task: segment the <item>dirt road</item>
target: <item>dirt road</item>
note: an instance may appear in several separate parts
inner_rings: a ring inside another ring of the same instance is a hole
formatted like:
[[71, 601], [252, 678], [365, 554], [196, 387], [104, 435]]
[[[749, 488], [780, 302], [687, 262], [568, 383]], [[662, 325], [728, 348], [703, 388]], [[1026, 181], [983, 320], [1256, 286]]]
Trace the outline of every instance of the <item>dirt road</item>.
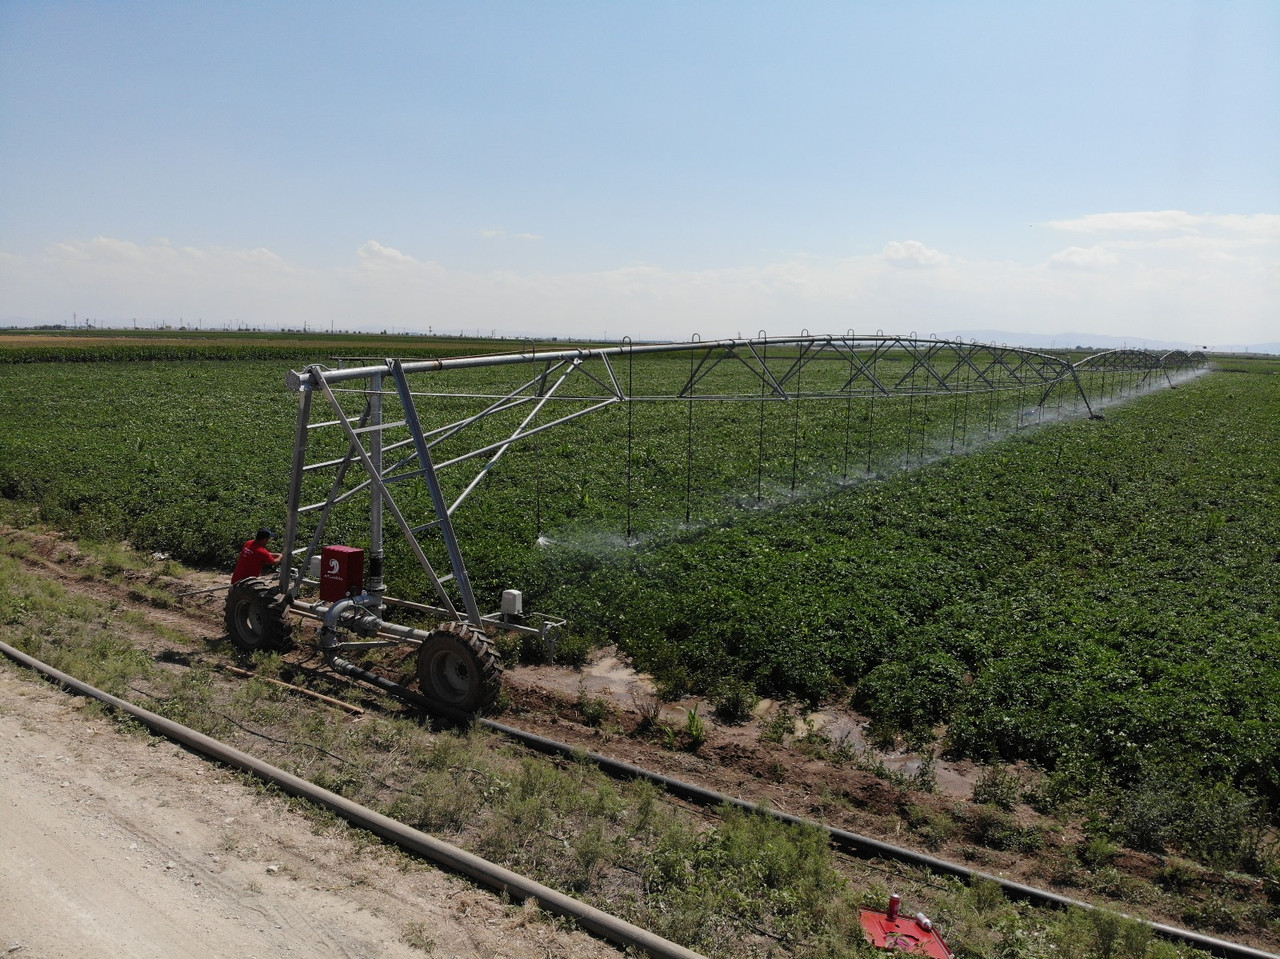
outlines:
[[317, 822], [280, 797], [266, 795], [244, 779], [160, 739], [121, 731], [82, 700], [59, 691], [6, 662], [0, 662], [0, 954], [23, 959], [102, 957], [159, 957], [188, 959], [294, 957], [479, 957], [601, 959], [620, 954], [585, 934], [563, 931], [537, 910], [507, 905], [471, 884], [395, 852], [340, 823]]

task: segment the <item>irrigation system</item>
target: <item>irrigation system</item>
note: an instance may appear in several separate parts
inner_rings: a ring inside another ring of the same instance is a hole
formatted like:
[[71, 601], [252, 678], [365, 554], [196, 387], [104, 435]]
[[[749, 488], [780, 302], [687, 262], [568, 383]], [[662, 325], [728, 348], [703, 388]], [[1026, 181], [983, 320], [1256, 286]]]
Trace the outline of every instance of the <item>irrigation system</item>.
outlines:
[[[525, 611], [520, 589], [505, 590], [498, 613], [481, 613], [452, 517], [505, 459], [532, 454], [536, 535], [543, 533], [543, 487], [591, 442], [605, 448], [602, 482], [612, 485], [614, 510], [626, 516], [626, 542], [634, 542], [637, 514], [681, 511], [689, 525], [705, 471], [718, 471], [718, 483], [755, 488], [756, 504], [780, 484], [795, 493], [804, 466], [847, 481], [860, 470], [871, 476], [885, 456], [923, 459], [942, 447], [950, 451], [1053, 416], [1101, 416], [1101, 407], [1135, 392], [1172, 385], [1206, 366], [1202, 353], [1119, 350], [1072, 358], [995, 344], [851, 332], [839, 335], [649, 343], [540, 352], [531, 342], [519, 352], [428, 360], [339, 360], [337, 369], [318, 364], [288, 376], [288, 385], [299, 397], [279, 580], [254, 578], [232, 586], [227, 601], [228, 634], [246, 651], [284, 642], [292, 628], [284, 614], [291, 611], [320, 619], [319, 649], [336, 669], [362, 675], [344, 653], [394, 645], [417, 647], [417, 680], [426, 697], [455, 709], [481, 709], [497, 698], [503, 669], [490, 636], [496, 628], [537, 637], [552, 649], [560, 618]], [[389, 596], [384, 574], [387, 526], [393, 524], [429, 583], [428, 602]], [[388, 618], [390, 609], [443, 626], [402, 626]], [[695, 438], [720, 429], [711, 453], [695, 453]], [[582, 429], [588, 420], [608, 424], [601, 438]], [[323, 545], [345, 535], [368, 547]], [[547, 447], [560, 454], [558, 463], [543, 465]]]
[[[874, 473], [887, 457], [918, 461], [1056, 416], [1100, 417], [1103, 406], [1138, 391], [1173, 385], [1205, 367], [1204, 354], [1117, 350], [1074, 358], [1021, 348], [951, 339], [849, 334], [619, 345], [544, 351], [530, 343], [518, 353], [417, 360], [343, 358], [335, 369], [316, 364], [287, 378], [299, 401], [279, 580], [252, 579], [232, 587], [226, 608], [229, 633], [247, 651], [284, 640], [288, 633], [287, 610], [322, 619], [319, 646], [332, 666], [359, 671], [340, 654], [388, 645], [417, 646], [419, 686], [428, 697], [454, 709], [479, 709], [495, 700], [501, 684], [501, 664], [488, 634], [498, 629], [539, 637], [550, 648], [562, 619], [524, 611], [520, 590], [506, 590], [498, 613], [482, 613], [452, 518], [506, 459], [532, 454], [533, 517], [541, 540], [544, 488], [591, 444], [605, 451], [591, 479], [610, 485], [617, 519], [625, 512], [626, 541], [633, 541], [638, 516], [681, 512], [690, 524], [708, 471], [722, 486], [753, 487], [757, 505], [776, 488], [796, 489], [816, 469], [841, 481]], [[387, 526], [396, 528], [429, 583], [428, 602], [388, 596], [385, 578]], [[444, 623], [427, 629], [390, 622], [390, 609]], [[324, 546], [342, 535], [360, 540], [362, 548]], [[544, 450], [559, 454], [556, 463], [544, 463]], [[606, 428], [587, 433], [588, 420]]]
[[[1101, 407], [1135, 391], [1171, 385], [1205, 367], [1204, 354], [1114, 350], [1077, 359], [1020, 348], [950, 339], [849, 334], [637, 344], [541, 351], [531, 343], [516, 353], [421, 360], [340, 361], [337, 368], [314, 365], [288, 376], [288, 387], [299, 395], [283, 554], [278, 582], [255, 579], [232, 587], [227, 604], [228, 631], [244, 649], [280, 642], [288, 635], [287, 610], [322, 619], [319, 643], [328, 660], [340, 669], [359, 669], [338, 654], [393, 644], [418, 646], [418, 681], [425, 694], [452, 708], [475, 709], [494, 701], [501, 683], [501, 665], [488, 635], [494, 627], [540, 637], [549, 647], [562, 619], [525, 613], [520, 591], [506, 590], [498, 613], [481, 613], [452, 518], [513, 449], [535, 450], [535, 522], [542, 534], [543, 443], [593, 417], [611, 423], [604, 442], [623, 465], [609, 477], [625, 510], [627, 541], [632, 539], [643, 490], [654, 485], [644, 474], [646, 462], [655, 461], [669, 488], [683, 471], [685, 523], [692, 519], [695, 484], [695, 435], [705, 428], [695, 411], [712, 405], [737, 411], [716, 417], [735, 426], [716, 441], [718, 460], [756, 464], [726, 479], [754, 487], [757, 503], [790, 459], [790, 490], [799, 483], [802, 439], [818, 434], [838, 462], [822, 467], [846, 480], [864, 464], [869, 476], [886, 448], [909, 458], [949, 444], [950, 453], [1006, 428], [1010, 412], [1018, 429], [1046, 414], [1100, 416]], [[432, 602], [391, 597], [385, 586], [385, 531], [393, 523], [430, 584]], [[354, 509], [367, 518], [364, 549], [324, 546], [336, 513]], [[397, 625], [386, 618], [389, 607], [445, 622], [434, 629]], [[679, 501], [658, 499], [658, 506], [679, 510]]]

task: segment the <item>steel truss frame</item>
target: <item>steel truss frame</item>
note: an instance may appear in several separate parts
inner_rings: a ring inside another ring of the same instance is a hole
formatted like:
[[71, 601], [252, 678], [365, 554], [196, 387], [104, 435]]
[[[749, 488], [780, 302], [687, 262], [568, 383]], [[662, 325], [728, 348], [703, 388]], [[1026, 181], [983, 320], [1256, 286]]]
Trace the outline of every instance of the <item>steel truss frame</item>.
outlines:
[[[1068, 390], [1095, 416], [1081, 375], [1118, 373], [1139, 375], [1144, 383], [1161, 373], [1172, 386], [1172, 375], [1204, 367], [1204, 354], [1175, 351], [1161, 356], [1142, 350], [1108, 350], [1073, 363], [1052, 354], [1016, 347], [910, 336], [848, 334], [842, 335], [693, 341], [540, 351], [531, 346], [517, 353], [407, 361], [393, 359], [335, 370], [317, 364], [289, 374], [288, 387], [300, 394], [280, 586], [296, 602], [334, 506], [359, 494], [369, 495], [371, 537], [368, 592], [379, 604], [384, 600], [383, 563], [384, 517], [389, 513], [435, 588], [438, 606], [389, 599], [385, 601], [482, 627], [488, 623], [545, 636], [562, 622], [548, 619], [535, 629], [506, 614], [481, 615], [450, 518], [512, 446], [617, 404], [670, 401], [784, 402], [912, 395], [955, 395], [1036, 388], [1041, 407], [1056, 387]], [[531, 374], [507, 392], [414, 392], [409, 377], [503, 366], [529, 367]], [[636, 358], [676, 352], [690, 355], [689, 373], [677, 387], [663, 392], [633, 393], [630, 366]], [[456, 444], [471, 426], [513, 415], [518, 424], [497, 441], [481, 442], [438, 462], [432, 452], [447, 441]], [[441, 397], [474, 401], [480, 408], [442, 425], [424, 429], [417, 405]], [[401, 509], [394, 487], [405, 482], [422, 484], [429, 494], [433, 515], [417, 525]], [[335, 429], [343, 433], [347, 448], [343, 456], [307, 462], [310, 434]], [[451, 503], [444, 496], [438, 473], [476, 461], [481, 463]], [[452, 569], [442, 576], [433, 568], [420, 538], [427, 533], [442, 538]], [[304, 478], [327, 472], [333, 476], [325, 499], [303, 504]], [[310, 541], [299, 546], [300, 517], [317, 515]], [[363, 409], [353, 416], [338, 394], [363, 397]], [[384, 407], [387, 398], [398, 402], [402, 418], [385, 422]], [[346, 481], [354, 466], [364, 475], [354, 486]], [[457, 602], [444, 584], [456, 584]]]

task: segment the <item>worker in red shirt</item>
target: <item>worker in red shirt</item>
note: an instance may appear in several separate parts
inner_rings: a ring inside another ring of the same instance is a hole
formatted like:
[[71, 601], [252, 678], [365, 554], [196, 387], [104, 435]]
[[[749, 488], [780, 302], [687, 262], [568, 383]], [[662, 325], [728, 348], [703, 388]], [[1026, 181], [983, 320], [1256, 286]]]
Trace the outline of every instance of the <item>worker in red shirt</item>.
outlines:
[[266, 545], [273, 535], [269, 529], [263, 528], [258, 530], [256, 537], [246, 542], [241, 549], [236, 566], [231, 577], [232, 585], [247, 578], [260, 576], [265, 567], [279, 562], [281, 555], [270, 552]]

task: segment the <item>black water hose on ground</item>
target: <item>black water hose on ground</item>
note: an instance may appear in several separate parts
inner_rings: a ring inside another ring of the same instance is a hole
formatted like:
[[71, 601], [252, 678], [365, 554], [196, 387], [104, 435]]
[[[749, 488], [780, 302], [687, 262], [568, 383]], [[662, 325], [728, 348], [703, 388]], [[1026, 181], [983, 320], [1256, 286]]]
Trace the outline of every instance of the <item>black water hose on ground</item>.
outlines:
[[[107, 703], [172, 739], [330, 809], [352, 823], [515, 898], [534, 897], [550, 911], [575, 918], [582, 927], [614, 943], [636, 946], [659, 958], [700, 959], [697, 954], [575, 900], [347, 800], [194, 731], [88, 686], [0, 642], [0, 652], [74, 690]], [[1099, 910], [1094, 904], [1025, 885], [907, 849], [745, 801], [487, 719], [481, 719], [432, 703], [413, 691], [336, 657], [330, 663], [336, 670], [371, 683], [416, 706], [458, 722], [474, 722], [537, 751], [590, 762], [617, 779], [643, 779], [661, 786], [674, 796], [703, 805], [728, 805], [797, 825], [823, 830], [838, 847], [853, 855], [901, 862], [970, 881], [983, 880], [995, 883], [1012, 898], [1042, 906]], [[1189, 945], [1225, 959], [1280, 959], [1276, 954], [1138, 917], [1128, 917], [1149, 927], [1162, 938]]]
[[[626, 780], [644, 780], [662, 787], [671, 795], [704, 806], [727, 805], [792, 824], [822, 830], [841, 851], [862, 858], [878, 858], [920, 867], [934, 873], [952, 876], [968, 882], [979, 880], [994, 882], [1011, 898], [1044, 907], [1098, 911], [1098, 905], [1016, 882], [938, 858], [730, 796], [617, 760], [491, 720], [474, 716], [436, 704], [412, 690], [344, 660], [334, 659], [330, 664], [340, 672], [362, 679], [420, 708], [459, 723], [474, 723], [541, 753], [592, 763], [611, 777]], [[1151, 928], [1159, 937], [1198, 948], [1224, 959], [1280, 959], [1278, 955], [1139, 917], [1125, 916]]]
[[[1041, 906], [1098, 911], [1098, 905], [1019, 883], [918, 852], [722, 794], [594, 753], [585, 753], [568, 745], [488, 720], [478, 723], [541, 752], [588, 760], [612, 776], [625, 779], [644, 779], [661, 786], [670, 794], [701, 805], [728, 805], [793, 824], [821, 830], [827, 834], [831, 842], [847, 853], [863, 858], [879, 858], [921, 867], [935, 873], [953, 876], [969, 882], [981, 880], [997, 883], [1010, 898]], [[1125, 916], [1148, 926], [1160, 937], [1193, 946], [1225, 959], [1280, 959], [1277, 955], [1195, 932], [1133, 916]]]
[[580, 927], [620, 947], [637, 949], [658, 959], [705, 959], [699, 954], [584, 903], [364, 807], [182, 725], [99, 690], [53, 668], [0, 641], [0, 652], [71, 690], [97, 700], [140, 721], [150, 729], [205, 756], [248, 773], [287, 792], [328, 809], [350, 822], [485, 886], [519, 900], [534, 898], [542, 909], [575, 921]]

